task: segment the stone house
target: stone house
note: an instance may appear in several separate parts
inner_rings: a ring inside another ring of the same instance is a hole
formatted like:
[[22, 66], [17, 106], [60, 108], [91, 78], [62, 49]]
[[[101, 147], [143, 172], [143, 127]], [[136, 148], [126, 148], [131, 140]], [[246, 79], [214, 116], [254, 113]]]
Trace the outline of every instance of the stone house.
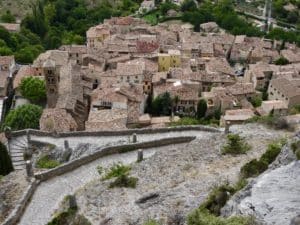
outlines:
[[219, 26], [214, 22], [209, 22], [201, 24], [200, 25], [200, 30], [207, 33], [215, 33], [219, 32]]
[[165, 53], [159, 53], [158, 56], [158, 68], [159, 72], [164, 71], [168, 71], [170, 67], [179, 67], [181, 64], [181, 54], [179, 50], [169, 50], [167, 54]]
[[118, 63], [117, 65], [116, 74], [117, 78], [117, 82], [121, 85], [133, 83], [138, 84], [143, 84], [144, 80], [145, 68], [145, 64], [143, 63], [134, 63], [128, 62], [126, 63]]
[[291, 108], [296, 105], [300, 104], [300, 79], [296, 79], [290, 80], [284, 78], [281, 78], [277, 79], [272, 79], [270, 82], [269, 89], [268, 87], [269, 100], [280, 100], [284, 102], [284, 104], [288, 106], [288, 108]]
[[226, 87], [228, 91], [240, 101], [241, 100], [245, 99], [249, 99], [249, 100], [254, 97], [258, 94], [254, 88], [253, 84], [251, 83], [242, 83], [238, 82], [233, 85]]
[[78, 65], [82, 65], [83, 63], [83, 56], [87, 54], [87, 47], [84, 45], [64, 45], [60, 47], [59, 50], [66, 51], [69, 53], [69, 60], [71, 60], [75, 61]]
[[11, 88], [13, 75], [15, 74], [16, 70], [16, 65], [14, 56], [0, 56], [0, 97], [6, 97]]
[[269, 83], [277, 69], [277, 67], [273, 65], [265, 63], [266, 62], [261, 62], [254, 64], [250, 64], [248, 69], [246, 71], [244, 77], [245, 82], [249, 82], [253, 83], [255, 89], [258, 90], [264, 90], [268, 88]]
[[155, 1], [153, 0], [144, 0], [141, 4], [139, 9], [139, 13], [143, 14], [144, 13], [151, 11], [155, 9]]
[[47, 99], [47, 104], [48, 108], [55, 108], [64, 109], [73, 117], [77, 124], [77, 130], [84, 130], [85, 121], [87, 120], [90, 104], [90, 95], [92, 90], [93, 84], [92, 80], [82, 76], [80, 65], [69, 63], [61, 67], [59, 72], [56, 68], [55, 62], [51, 60], [47, 60], [43, 66], [45, 79], [46, 83]]
[[298, 53], [296, 53], [291, 50], [282, 50], [280, 53], [281, 56], [285, 58], [291, 63], [300, 63], [300, 55], [299, 51]]
[[0, 23], [0, 26], [4, 27], [8, 32], [14, 33], [18, 33], [20, 30], [21, 25], [18, 23]]
[[268, 101], [263, 101], [261, 106], [260, 107], [256, 109], [258, 113], [262, 116], [270, 115], [268, 114], [272, 111], [273, 111], [273, 115], [278, 116], [284, 116], [288, 114], [288, 108], [286, 104], [283, 101], [279, 100], [270, 100]]
[[167, 92], [169, 93], [172, 99], [178, 98], [178, 102], [176, 104], [174, 101], [174, 107], [175, 111], [179, 114], [188, 115], [194, 115], [197, 109], [197, 105], [200, 98], [199, 95], [199, 83], [195, 82], [183, 82], [179, 80], [167, 80], [167, 82], [155, 84], [153, 88], [153, 98], [157, 98], [156, 97]]
[[221, 116], [220, 125], [223, 126], [228, 123], [232, 125], [233, 124], [241, 124], [245, 122], [246, 120], [250, 119], [255, 116], [254, 112], [250, 109], [238, 109], [234, 110], [228, 110], [226, 111], [224, 116], [222, 118]]
[[89, 29], [86, 33], [87, 41], [87, 48], [90, 49], [94, 49], [101, 48], [103, 44], [104, 40], [105, 40], [110, 37], [111, 33], [109, 27], [105, 25], [101, 24], [90, 28]]
[[107, 109], [112, 110], [116, 109], [121, 110], [127, 110], [127, 124], [133, 123], [137, 123], [139, 119], [140, 115], [144, 114], [145, 100], [146, 102], [145, 96], [143, 93], [143, 89], [141, 85], [135, 85], [131, 84], [130, 86], [122, 86], [118, 88], [108, 88], [98, 89], [94, 90], [92, 95], [91, 110], [103, 110]]

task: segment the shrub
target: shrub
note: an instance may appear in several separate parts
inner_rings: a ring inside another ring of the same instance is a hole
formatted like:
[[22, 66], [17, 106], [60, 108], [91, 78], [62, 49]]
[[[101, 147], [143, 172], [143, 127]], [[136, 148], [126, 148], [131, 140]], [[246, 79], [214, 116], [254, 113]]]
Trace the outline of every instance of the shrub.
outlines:
[[[102, 179], [105, 180], [111, 179], [111, 178], [115, 177], [119, 177], [123, 175], [128, 175], [130, 170], [131, 170], [131, 167], [129, 166], [124, 165], [121, 163], [117, 163], [119, 164], [113, 164], [113, 166], [108, 169]], [[98, 171], [99, 173], [99, 170]]]
[[207, 110], [207, 104], [206, 100], [202, 99], [198, 102], [197, 109], [197, 119], [200, 119], [205, 117]]
[[151, 219], [147, 221], [142, 225], [160, 225], [160, 223], [155, 220]]
[[46, 92], [45, 81], [38, 78], [36, 78], [31, 76], [29, 77], [23, 78], [20, 85], [20, 89], [22, 96], [23, 96], [29, 100], [34, 103], [39, 103], [44, 101], [45, 99], [46, 101]]
[[7, 126], [11, 128], [13, 130], [19, 130], [31, 128], [32, 129], [39, 129], [39, 121], [42, 114], [42, 108], [38, 106], [30, 104], [26, 104], [21, 106], [20, 106], [15, 109], [10, 111], [6, 117], [4, 121], [3, 127]]
[[0, 143], [0, 175], [2, 175], [4, 176], [8, 174], [13, 171], [13, 167], [12, 162], [7, 150], [6, 146], [1, 142]]
[[255, 177], [262, 173], [263, 172], [268, 169], [268, 165], [275, 161], [275, 160], [281, 151], [282, 146], [285, 144], [285, 141], [281, 140], [280, 141], [274, 142], [268, 145], [268, 147], [266, 151], [261, 157], [259, 160], [255, 159], [252, 160], [244, 165], [241, 169], [241, 176], [244, 178]]
[[300, 160], [300, 149], [298, 149], [295, 153], [297, 160]]
[[280, 58], [275, 61], [275, 64], [278, 65], [285, 65], [289, 64], [289, 61], [285, 58], [281, 56]]
[[116, 181], [111, 182], [109, 186], [111, 188], [118, 187], [135, 188], [138, 180], [138, 178], [133, 177], [129, 177], [127, 174], [123, 174], [119, 176], [114, 180]]
[[223, 145], [222, 153], [225, 154], [235, 154], [233, 155], [240, 154], [244, 154], [249, 150], [251, 149], [251, 146], [243, 140], [245, 139], [243, 138], [242, 138], [237, 134], [230, 134], [228, 135], [227, 136], [227, 143], [224, 147]]
[[263, 172], [268, 168], [268, 164], [264, 161], [256, 160], [258, 159], [254, 159], [244, 165], [241, 169], [241, 171], [240, 171], [243, 178], [255, 177], [259, 175], [259, 174]]
[[300, 149], [300, 141], [296, 141], [296, 142], [291, 143], [291, 148], [294, 153], [296, 153], [297, 150]]
[[209, 211], [201, 209], [197, 209], [192, 212], [192, 213], [188, 215], [187, 222], [188, 225], [254, 225], [256, 224], [253, 218], [247, 217], [236, 216], [228, 218], [226, 218], [218, 217], [214, 215], [209, 213]]
[[36, 164], [37, 168], [41, 168], [50, 169], [54, 168], [60, 165], [60, 163], [58, 161], [51, 159], [50, 158], [47, 154], [46, 156], [44, 156], [38, 159], [38, 160]]
[[258, 96], [256, 96], [252, 98], [251, 99], [250, 101], [254, 108], [255, 106], [255, 108], [261, 106], [262, 102], [262, 97]]
[[210, 193], [206, 200], [201, 204], [200, 209], [205, 209], [209, 211], [211, 213], [219, 217], [221, 208], [225, 205], [231, 194], [235, 193], [235, 189], [229, 185], [227, 184], [223, 184], [225, 185], [222, 185], [213, 189]]

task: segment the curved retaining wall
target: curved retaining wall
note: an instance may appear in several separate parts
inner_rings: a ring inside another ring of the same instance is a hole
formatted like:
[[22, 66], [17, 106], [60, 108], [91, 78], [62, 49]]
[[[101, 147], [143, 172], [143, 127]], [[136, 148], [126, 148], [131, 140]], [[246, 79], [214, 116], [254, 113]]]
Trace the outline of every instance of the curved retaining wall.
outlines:
[[200, 131], [215, 132], [220, 132], [220, 130], [216, 128], [205, 126], [198, 125], [196, 126], [183, 126], [164, 128], [156, 128], [136, 129], [132, 129], [116, 131], [98, 131], [94, 132], [90, 131], [78, 131], [74, 132], [58, 133], [53, 133], [30, 129], [26, 130], [16, 131], [12, 132], [12, 137], [16, 137], [24, 135], [28, 134], [27, 133], [27, 132], [32, 135], [42, 136], [63, 137], [72, 137], [93, 136], [120, 136], [131, 135], [135, 133], [138, 134], [143, 134], [164, 133], [178, 131], [193, 131], [191, 130]]
[[[16, 225], [22, 216], [27, 204], [33, 195], [39, 184], [44, 181], [71, 171], [81, 166], [91, 162], [97, 159], [108, 155], [115, 154], [120, 154], [139, 149], [144, 148], [150, 148], [157, 147], [174, 144], [186, 143], [191, 141], [195, 139], [195, 137], [188, 136], [184, 137], [179, 137], [167, 138], [153, 141], [138, 143], [122, 145], [116, 146], [106, 147], [94, 153], [72, 161], [56, 168], [43, 172], [34, 174], [35, 178], [27, 188], [24, 193], [21, 199], [15, 208], [1, 225]], [[27, 131], [20, 131], [21, 135]], [[42, 142], [38, 142], [38, 144], [43, 144]]]
[[12, 211], [6, 219], [1, 225], [16, 225], [21, 217], [22, 216], [27, 204], [33, 195], [40, 182], [39, 180], [34, 179], [27, 188], [24, 193], [20, 200], [17, 204], [13, 211]]
[[122, 145], [116, 146], [106, 147], [94, 153], [72, 161], [56, 168], [49, 170], [45, 172], [37, 173], [35, 174], [35, 178], [39, 180], [44, 181], [52, 178], [53, 177], [58, 176], [73, 170], [81, 166], [91, 162], [97, 159], [108, 155], [124, 153], [135, 150], [143, 148], [143, 149], [148, 148], [152, 148], [157, 147], [174, 144], [184, 143], [189, 142], [195, 139], [195, 137], [181, 137], [169, 138], [152, 141], [139, 143]]

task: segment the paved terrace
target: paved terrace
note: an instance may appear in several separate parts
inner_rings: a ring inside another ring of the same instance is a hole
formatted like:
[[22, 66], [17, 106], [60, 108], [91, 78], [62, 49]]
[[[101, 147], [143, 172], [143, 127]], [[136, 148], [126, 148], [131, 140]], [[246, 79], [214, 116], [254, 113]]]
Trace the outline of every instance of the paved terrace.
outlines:
[[[26, 209], [19, 223], [21, 225], [43, 225], [50, 221], [52, 216], [58, 208], [60, 203], [66, 195], [75, 193], [75, 191], [83, 187], [90, 182], [99, 178], [99, 174], [97, 172], [97, 166], [100, 165], [104, 168], [110, 167], [113, 163], [120, 162], [127, 164], [135, 162], [137, 155], [136, 151], [132, 152], [117, 154], [103, 157], [69, 172], [41, 183], [38, 187]], [[95, 136], [61, 137], [49, 137], [45, 136], [31, 135], [31, 139], [37, 141], [46, 142], [63, 147], [64, 143], [64, 140], [68, 140], [70, 144], [70, 147], [74, 147], [80, 143], [87, 143], [96, 144], [100, 146], [116, 143], [120, 141], [124, 141], [128, 142], [130, 135], [104, 136]], [[174, 131], [158, 133], [138, 134], [138, 142], [144, 142], [173, 137], [194, 136], [198, 139], [200, 139], [213, 134], [208, 131], [192, 130], [187, 130], [185, 131]], [[146, 158], [152, 156], [155, 152], [159, 152], [168, 147], [163, 147], [147, 149], [143, 152]], [[16, 138], [24, 140], [24, 136], [22, 135]], [[185, 144], [179, 144], [178, 147], [183, 147]]]

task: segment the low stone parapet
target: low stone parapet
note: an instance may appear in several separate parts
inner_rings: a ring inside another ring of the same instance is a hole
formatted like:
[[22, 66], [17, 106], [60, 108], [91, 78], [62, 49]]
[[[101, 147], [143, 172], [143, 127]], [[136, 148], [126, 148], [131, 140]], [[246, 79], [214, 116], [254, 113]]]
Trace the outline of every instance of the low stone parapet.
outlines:
[[44, 181], [71, 171], [81, 166], [91, 162], [99, 158], [110, 155], [115, 154], [119, 154], [140, 149], [151, 148], [169, 145], [174, 144], [186, 143], [191, 141], [196, 138], [191, 136], [187, 136], [185, 137], [178, 137], [168, 138], [157, 140], [146, 142], [130, 144], [114, 146], [109, 147], [105, 147], [98, 151], [91, 154], [78, 159], [72, 161], [58, 167], [49, 170], [44, 172], [36, 173], [35, 178], [39, 180]]

